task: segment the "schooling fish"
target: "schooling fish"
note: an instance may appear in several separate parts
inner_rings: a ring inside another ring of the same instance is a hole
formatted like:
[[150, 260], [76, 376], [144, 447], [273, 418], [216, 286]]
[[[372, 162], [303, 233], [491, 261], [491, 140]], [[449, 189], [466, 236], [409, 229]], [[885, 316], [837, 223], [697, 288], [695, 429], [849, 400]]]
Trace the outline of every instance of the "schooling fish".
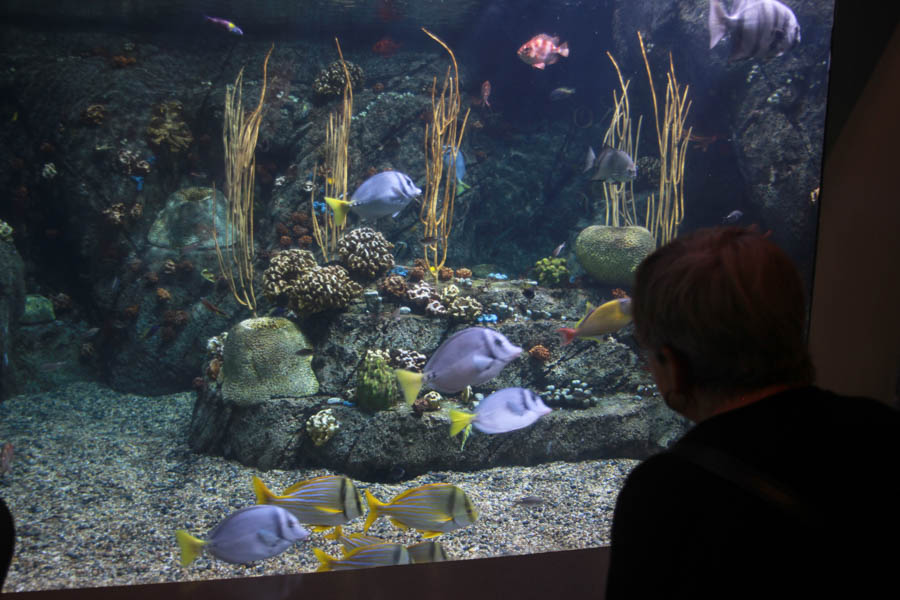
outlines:
[[411, 528], [419, 531], [428, 539], [472, 524], [477, 518], [477, 512], [471, 501], [462, 489], [448, 483], [433, 483], [406, 490], [387, 503], [380, 502], [368, 489], [366, 494], [369, 510], [364, 526], [364, 531], [368, 530], [378, 517], [385, 516], [397, 527], [402, 529]]
[[740, 220], [744, 216], [741, 210], [737, 210], [732, 211], [722, 219], [722, 224], [731, 224], [735, 223]]
[[[466, 172], [466, 165], [463, 153], [460, 149], [456, 154], [456, 165], [457, 195], [460, 195], [471, 187], [463, 182]], [[449, 168], [452, 158], [452, 149], [448, 146], [444, 146], [444, 165]]]
[[552, 64], [558, 61], [559, 57], [568, 57], [569, 53], [569, 49], [566, 42], [558, 46], [559, 37], [552, 37], [546, 34], [538, 34], [532, 38], [520, 47], [517, 53], [521, 60], [534, 67], [540, 69], [544, 69], [546, 65]]
[[478, 327], [471, 327], [458, 332], [445, 341], [435, 352], [426, 364], [423, 373], [416, 373], [399, 369], [395, 371], [408, 404], [413, 404], [421, 387], [426, 386], [443, 393], [456, 393], [470, 385], [476, 385], [486, 382], [499, 374], [503, 367], [521, 354], [522, 348], [514, 345], [502, 334], [494, 330]]
[[327, 539], [335, 540], [342, 544], [345, 554], [357, 548], [371, 545], [387, 543], [387, 540], [374, 536], [367, 535], [363, 533], [344, 534], [341, 526], [339, 524], [332, 532], [323, 536]]
[[528, 389], [512, 387], [500, 390], [492, 394], [480, 402], [475, 413], [468, 413], [457, 410], [450, 410], [449, 414], [451, 422], [450, 435], [454, 436], [471, 424], [481, 432], [490, 434], [507, 432], [523, 428], [532, 424], [544, 415], [552, 411], [544, 404], [541, 398]]
[[316, 571], [334, 571], [383, 566], [410, 564], [411, 560], [408, 550], [400, 543], [383, 543], [360, 547], [346, 553], [340, 558], [334, 558], [318, 548], [312, 550], [321, 564]]
[[613, 299], [595, 308], [591, 304], [587, 303], [585, 316], [577, 323], [575, 328], [561, 328], [557, 330], [562, 339], [562, 346], [570, 343], [576, 338], [587, 338], [602, 342], [601, 336], [616, 332], [631, 322], [631, 301], [629, 297]]
[[593, 148], [589, 148], [586, 160], [585, 172], [595, 168], [596, 170], [590, 179], [614, 182], [625, 182], [633, 180], [636, 176], [636, 166], [632, 158], [625, 152], [605, 145], [599, 155], [595, 155]]
[[243, 30], [232, 22], [224, 19], [213, 17], [208, 16], [204, 16], [205, 20], [233, 34], [238, 35], [243, 35]]
[[417, 563], [441, 562], [448, 560], [448, 557], [442, 543], [432, 540], [428, 540], [407, 546], [408, 551], [412, 562]]
[[350, 201], [326, 197], [325, 201], [335, 214], [335, 221], [339, 226], [343, 226], [348, 212], [352, 210], [361, 217], [365, 219], [375, 219], [389, 215], [395, 217], [412, 199], [421, 195], [423, 191], [414, 185], [409, 176], [397, 171], [385, 171], [372, 176], [362, 183], [352, 196]]
[[738, 0], [732, 5], [733, 14], [727, 14], [720, 0], [710, 0], [708, 23], [710, 36], [710, 50], [728, 33], [731, 33], [732, 43], [730, 61], [751, 57], [770, 58], [780, 56], [800, 41], [800, 27], [793, 11], [777, 0]]
[[298, 541], [305, 540], [310, 534], [289, 511], [276, 506], [257, 505], [238, 510], [227, 517], [208, 533], [205, 540], [194, 537], [185, 530], [176, 530], [176, 538], [181, 549], [181, 564], [186, 567], [193, 562], [204, 548], [217, 558], [229, 563], [244, 564], [271, 557], [281, 553]]
[[313, 531], [324, 531], [334, 526], [346, 523], [362, 515], [362, 499], [352, 480], [343, 476], [323, 476], [299, 482], [284, 490], [282, 495], [276, 495], [267, 488], [260, 478], [253, 476], [253, 487], [259, 505], [275, 505], [288, 510], [301, 522], [312, 526]]

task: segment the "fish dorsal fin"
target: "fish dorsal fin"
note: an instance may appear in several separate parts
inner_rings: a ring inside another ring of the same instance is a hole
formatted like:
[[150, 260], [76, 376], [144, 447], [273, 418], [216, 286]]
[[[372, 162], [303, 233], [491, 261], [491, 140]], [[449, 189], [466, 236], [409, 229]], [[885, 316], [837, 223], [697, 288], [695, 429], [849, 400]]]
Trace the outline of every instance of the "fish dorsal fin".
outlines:
[[592, 313], [595, 308], [590, 301], [586, 301], [586, 308], [584, 316], [576, 323], [575, 328], [576, 330], [580, 326], [583, 321]]

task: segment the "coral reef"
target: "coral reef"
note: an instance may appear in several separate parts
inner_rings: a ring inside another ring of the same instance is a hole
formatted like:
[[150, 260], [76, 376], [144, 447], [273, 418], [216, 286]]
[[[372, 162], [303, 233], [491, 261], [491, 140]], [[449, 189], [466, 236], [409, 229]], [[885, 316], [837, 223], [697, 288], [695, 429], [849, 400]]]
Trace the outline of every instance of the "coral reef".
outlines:
[[580, 264], [591, 277], [604, 284], [619, 286], [630, 286], [633, 281], [634, 271], [639, 263], [655, 249], [655, 242], [650, 232], [645, 227], [618, 227], [594, 225], [586, 228], [579, 233], [575, 243], [575, 254]]
[[155, 106], [152, 111], [152, 115], [147, 130], [148, 139], [154, 146], [168, 148], [172, 153], [177, 153], [188, 148], [193, 141], [193, 137], [183, 118], [183, 107], [180, 102], [173, 100]]
[[106, 105], [98, 104], [92, 104], [85, 108], [81, 115], [81, 118], [84, 123], [92, 125], [101, 125], [105, 118], [107, 113]]
[[405, 279], [400, 274], [394, 274], [388, 276], [381, 281], [378, 287], [381, 292], [397, 298], [406, 299], [407, 285]]
[[467, 322], [473, 321], [482, 315], [483, 307], [479, 301], [470, 296], [459, 296], [453, 300], [449, 306], [448, 311], [449, 316], [455, 320]]
[[285, 305], [300, 315], [307, 315], [326, 310], [345, 307], [354, 297], [362, 292], [362, 288], [349, 278], [346, 270], [338, 265], [319, 267], [312, 253], [307, 250], [290, 249], [276, 253], [270, 260], [270, 265], [263, 274], [263, 291], [269, 301], [281, 305]]
[[[313, 83], [313, 88], [316, 95], [321, 97], [334, 96], [339, 96], [343, 93], [343, 89], [345, 84], [345, 75], [343, 67], [340, 61], [335, 61], [329, 65], [317, 75]], [[347, 72], [349, 73], [351, 83], [354, 89], [360, 89], [364, 80], [362, 68], [352, 62], [346, 61]]]
[[347, 233], [338, 241], [337, 248], [342, 263], [352, 274], [364, 279], [373, 279], [391, 269], [395, 265], [392, 253], [393, 245], [386, 240], [382, 234], [369, 227], [355, 229]]
[[306, 423], [306, 431], [316, 446], [321, 446], [331, 439], [335, 435], [339, 429], [339, 424], [333, 413], [332, 409], [328, 408], [316, 413], [309, 418]]
[[472, 271], [467, 268], [464, 267], [456, 269], [455, 274], [456, 278], [464, 279], [468, 279], [472, 277]]
[[440, 293], [440, 301], [446, 305], [450, 305], [459, 295], [460, 291], [458, 287], [452, 284], [450, 284], [442, 289]]
[[443, 397], [436, 391], [433, 390], [428, 392], [414, 401], [413, 408], [414, 413], [418, 416], [425, 412], [431, 412], [440, 410]]
[[448, 313], [447, 309], [440, 301], [436, 299], [432, 299], [426, 304], [425, 309], [425, 313], [430, 316], [446, 316]]
[[366, 411], [373, 412], [390, 408], [398, 398], [398, 389], [393, 369], [389, 366], [389, 353], [381, 351], [368, 350], [357, 373], [357, 388], [356, 397], [358, 405]]
[[546, 257], [539, 260], [535, 263], [534, 268], [539, 284], [548, 287], [556, 287], [568, 281], [570, 275], [566, 265], [566, 260], [563, 258]]
[[389, 352], [389, 362], [391, 367], [395, 369], [403, 369], [421, 373], [427, 361], [427, 356], [416, 351], [403, 349], [391, 349]]
[[424, 306], [433, 299], [437, 299], [435, 291], [429, 283], [421, 281], [407, 289], [407, 299], [417, 305]]
[[13, 243], [13, 228], [6, 222], [0, 219], [0, 240], [9, 243]]
[[158, 287], [156, 291], [157, 300], [162, 303], [165, 303], [171, 300], [171, 294], [166, 288]]
[[550, 352], [545, 346], [538, 344], [529, 349], [528, 354], [533, 358], [541, 362], [547, 362], [551, 357]]
[[438, 279], [441, 281], [448, 281], [452, 279], [454, 275], [453, 269], [446, 267], [440, 267], [438, 270]]

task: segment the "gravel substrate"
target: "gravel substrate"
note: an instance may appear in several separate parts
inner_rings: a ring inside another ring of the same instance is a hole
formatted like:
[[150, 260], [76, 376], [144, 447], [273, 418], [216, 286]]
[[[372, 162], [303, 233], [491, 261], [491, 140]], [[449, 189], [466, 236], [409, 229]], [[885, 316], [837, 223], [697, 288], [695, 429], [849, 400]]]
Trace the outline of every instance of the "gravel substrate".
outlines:
[[[197, 455], [188, 448], [186, 437], [193, 401], [192, 392], [152, 398], [118, 393], [95, 383], [76, 383], [52, 392], [19, 396], [0, 404], [0, 443], [10, 441], [16, 449], [11, 471], [0, 476], [0, 494], [11, 508], [17, 527], [16, 552], [3, 592], [194, 580], [313, 571], [318, 565], [312, 546], [339, 556], [339, 545], [318, 534], [276, 557], [247, 566], [226, 564], [204, 554], [188, 568], [181, 568], [174, 531], [182, 527], [201, 537], [231, 511], [255, 503], [250, 477], [257, 474], [276, 492], [298, 481], [327, 473], [321, 470], [264, 472], [216, 457]], [[638, 460], [604, 460], [575, 463], [551, 463], [535, 467], [503, 467], [474, 472], [434, 472], [394, 485], [356, 481], [361, 490], [368, 488], [383, 502], [409, 487], [439, 481], [454, 483], [466, 491], [480, 513], [476, 524], [438, 537], [452, 558], [463, 559], [589, 547], [608, 544], [614, 502], [625, 478]], [[422, 540], [418, 533], [398, 531], [384, 518], [377, 520], [368, 533], [406, 544]], [[514, 503], [524, 496], [539, 496], [545, 502], [533, 506]], [[345, 526], [347, 532], [362, 531], [362, 518]]]

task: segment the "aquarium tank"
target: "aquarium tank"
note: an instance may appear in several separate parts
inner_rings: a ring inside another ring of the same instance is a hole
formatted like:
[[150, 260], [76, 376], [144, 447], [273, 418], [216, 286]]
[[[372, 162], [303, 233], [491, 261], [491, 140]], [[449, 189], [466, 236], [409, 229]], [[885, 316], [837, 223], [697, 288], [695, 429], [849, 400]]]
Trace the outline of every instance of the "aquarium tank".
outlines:
[[3, 591], [106, 586], [295, 573], [606, 546], [618, 490], [635, 464], [672, 444], [690, 425], [663, 404], [635, 341], [627, 309], [635, 267], [654, 249], [687, 232], [722, 224], [758, 228], [788, 252], [812, 285], [833, 2], [817, 0], [523, 0], [89, 1], [6, 0], [0, 43], [0, 279], [0, 494], [15, 516], [18, 546]]

